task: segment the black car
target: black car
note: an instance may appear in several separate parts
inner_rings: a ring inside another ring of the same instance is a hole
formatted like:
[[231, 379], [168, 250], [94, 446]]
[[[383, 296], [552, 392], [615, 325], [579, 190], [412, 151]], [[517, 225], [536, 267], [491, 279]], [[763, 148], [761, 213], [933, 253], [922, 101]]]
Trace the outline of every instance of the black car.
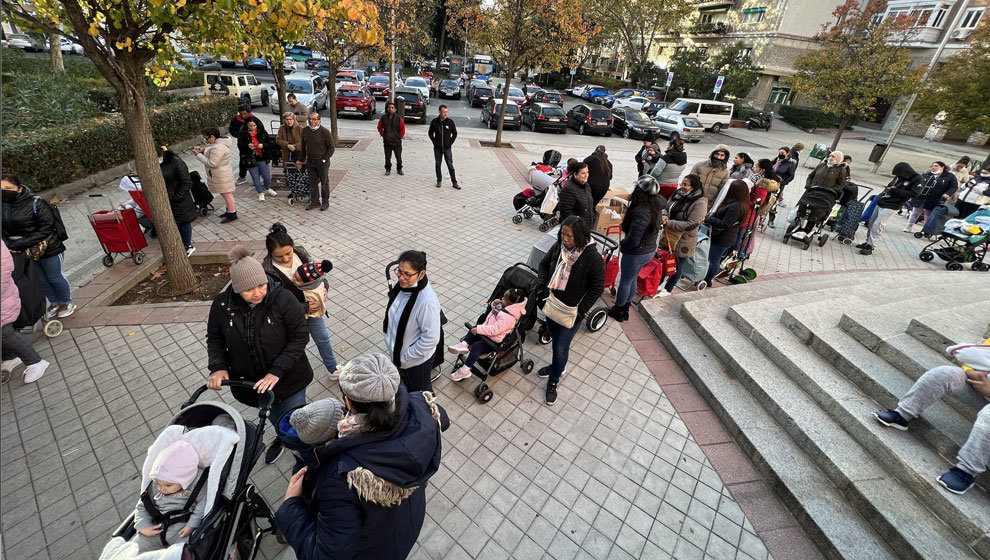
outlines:
[[403, 121], [407, 122], [410, 120], [417, 120], [425, 123], [426, 117], [426, 104], [421, 92], [417, 88], [398, 87], [395, 92], [396, 100], [402, 99], [404, 103]]
[[560, 92], [553, 90], [539, 90], [531, 98], [530, 103], [551, 103], [563, 108], [563, 97]]
[[456, 99], [461, 99], [461, 91], [457, 80], [453, 79], [446, 79], [441, 81], [438, 88], [438, 97], [441, 99], [447, 98]]
[[659, 110], [667, 107], [668, 103], [659, 101], [654, 101], [643, 106], [643, 112], [644, 112], [651, 117], [655, 117]]
[[614, 108], [611, 110], [613, 118], [613, 130], [626, 138], [643, 138], [648, 133], [656, 136], [660, 131], [659, 127], [652, 122], [647, 114], [643, 111], [624, 108]]
[[565, 114], [562, 108], [553, 103], [534, 103], [529, 104], [523, 109], [522, 116], [522, 124], [527, 125], [533, 132], [548, 131], [553, 131], [565, 134], [568, 126], [568, 118]]
[[489, 100], [493, 98], [494, 94], [493, 89], [489, 86], [477, 86], [473, 88], [469, 96], [470, 106], [473, 108], [482, 106]]
[[[497, 98], [490, 98], [482, 109], [481, 118], [482, 123], [486, 124], [487, 128], [497, 128], [500, 109], [501, 111], [502, 100]], [[510, 99], [507, 104], [505, 114], [503, 120], [503, 130], [521, 130], [520, 113], [518, 105]]]
[[578, 104], [573, 107], [566, 113], [568, 126], [575, 129], [581, 134], [603, 134], [611, 138], [613, 129], [612, 122], [613, 121], [612, 114], [609, 110], [598, 107], [593, 107], [583, 104]]

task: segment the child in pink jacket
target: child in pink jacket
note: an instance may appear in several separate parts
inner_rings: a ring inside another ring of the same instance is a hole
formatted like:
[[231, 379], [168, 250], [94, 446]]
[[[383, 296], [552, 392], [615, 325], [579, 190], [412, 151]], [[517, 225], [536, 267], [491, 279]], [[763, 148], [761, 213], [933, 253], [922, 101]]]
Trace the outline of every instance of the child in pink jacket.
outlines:
[[507, 334], [511, 332], [519, 319], [525, 312], [525, 292], [520, 289], [510, 289], [505, 291], [502, 298], [491, 301], [491, 311], [483, 323], [471, 329], [461, 342], [447, 347], [449, 352], [462, 355], [467, 354], [463, 366], [454, 372], [451, 376], [452, 381], [460, 381], [471, 376], [471, 368], [482, 354], [495, 350], [487, 341], [479, 337], [483, 336], [495, 342], [501, 342]]

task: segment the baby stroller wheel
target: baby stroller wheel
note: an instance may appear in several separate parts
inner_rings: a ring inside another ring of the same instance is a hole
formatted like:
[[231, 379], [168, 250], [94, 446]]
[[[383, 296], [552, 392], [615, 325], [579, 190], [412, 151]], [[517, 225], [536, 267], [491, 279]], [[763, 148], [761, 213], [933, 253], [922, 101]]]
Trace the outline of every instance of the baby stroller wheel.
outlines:
[[494, 395], [493, 391], [492, 391], [486, 387], [486, 390], [480, 393], [477, 398], [480, 404], [484, 404], [488, 403], [493, 399]]
[[209, 214], [210, 210], [208, 207], [202, 207], [201, 209], [200, 207], [200, 212], [201, 216], [206, 216]]
[[143, 263], [144, 261], [144, 255], [142, 252], [133, 253], [131, 257], [135, 265], [139, 265]]
[[918, 231], [920, 232], [915, 232], [914, 235], [915, 238], [920, 239], [924, 236], [923, 232], [922, 232]]
[[607, 310], [601, 306], [597, 308], [593, 309], [586, 320], [586, 327], [591, 332], [596, 332], [602, 329], [607, 321]]
[[732, 284], [743, 284], [747, 282], [747, 280], [744, 276], [740, 275], [736, 275], [729, 278], [729, 282]]
[[113, 255], [109, 254], [108, 254], [103, 257], [103, 258], [101, 262], [106, 267], [110, 267], [114, 264], [114, 259]]
[[524, 209], [523, 214], [524, 218], [529, 219], [530, 219], [534, 216], [534, 212], [531, 210], [527, 208], [528, 209]]
[[934, 258], [934, 252], [925, 250], [920, 253], [919, 256], [920, 260], [924, 262], [931, 262]]
[[804, 241], [803, 246], [803, 250], [807, 250], [810, 248], [812, 240], [810, 236]]
[[953, 271], [958, 271], [963, 269], [963, 265], [961, 263], [957, 262], [948, 262], [945, 266], [946, 270]]
[[741, 275], [748, 281], [751, 281], [757, 277], [757, 272], [752, 268], [747, 268], [741, 271]]
[[[829, 238], [825, 235], [821, 235], [818, 242], [818, 247], [822, 247], [827, 243], [828, 239]], [[848, 241], [848, 243], [844, 239], [842, 244], [851, 244], [851, 240]]]
[[785, 245], [786, 244], [788, 243], [790, 238], [790, 234], [785, 234], [782, 241]]
[[549, 227], [547, 222], [542, 222], [539, 227], [539, 231], [544, 232], [548, 231]]
[[695, 287], [697, 291], [701, 291], [707, 289], [708, 285], [707, 281], [703, 280], [700, 281], [694, 284]]
[[983, 267], [982, 263], [978, 262], [974, 262], [973, 264], [972, 262], [971, 269], [974, 271], [982, 271]]
[[522, 216], [518, 214], [517, 214], [512, 217], [512, 223], [515, 224], [521, 224], [523, 220]]
[[46, 323], [44, 327], [44, 334], [48, 337], [52, 338], [57, 336], [62, 333], [63, 327], [61, 322], [57, 320], [51, 320]]
[[521, 369], [525, 375], [531, 373], [535, 365], [533, 360], [526, 360], [521, 363]]
[[542, 345], [550, 344], [552, 342], [552, 338], [548, 330], [544, 326], [539, 329], [539, 343]]
[[851, 245], [853, 241], [853, 239], [848, 237], [843, 236], [841, 239], [841, 243], [844, 245]]

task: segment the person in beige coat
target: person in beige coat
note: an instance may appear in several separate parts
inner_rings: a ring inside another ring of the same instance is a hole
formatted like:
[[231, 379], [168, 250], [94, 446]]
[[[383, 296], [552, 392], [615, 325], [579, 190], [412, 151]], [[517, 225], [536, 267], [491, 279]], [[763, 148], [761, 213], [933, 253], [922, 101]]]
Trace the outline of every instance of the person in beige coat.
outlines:
[[729, 178], [730, 171], [727, 167], [728, 161], [730, 156], [730, 152], [727, 146], [719, 143], [711, 153], [708, 159], [699, 162], [694, 165], [690, 171], [690, 174], [696, 175], [701, 179], [707, 203], [711, 205], [714, 201], [722, 184]]
[[232, 169], [230, 165], [230, 150], [232, 143], [231, 138], [221, 138], [218, 127], [204, 127], [201, 132], [207, 145], [205, 147], [196, 145], [193, 149], [195, 155], [206, 167], [208, 188], [214, 193], [218, 194], [224, 199], [227, 211], [220, 215], [222, 224], [238, 220], [234, 198], [235, 185]]
[[673, 250], [677, 258], [676, 270], [668, 279], [666, 283], [657, 293], [657, 297], [669, 296], [681, 277], [684, 260], [693, 257], [697, 246], [700, 227], [708, 211], [708, 203], [701, 178], [694, 174], [689, 174], [682, 179], [678, 190], [671, 199], [668, 208], [668, 218], [666, 223], [664, 237], [660, 241], [660, 248], [665, 249], [673, 242]]
[[287, 111], [282, 114], [282, 124], [277, 133], [276, 140], [276, 144], [282, 148], [282, 161], [287, 166], [294, 163], [301, 157], [302, 137], [303, 129], [297, 116], [294, 112]]

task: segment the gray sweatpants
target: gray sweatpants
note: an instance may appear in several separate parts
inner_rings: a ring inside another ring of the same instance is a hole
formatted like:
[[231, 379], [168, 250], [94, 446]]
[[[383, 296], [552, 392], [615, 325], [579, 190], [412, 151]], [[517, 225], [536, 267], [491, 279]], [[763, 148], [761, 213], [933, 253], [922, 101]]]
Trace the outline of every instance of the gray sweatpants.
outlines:
[[875, 208], [873, 213], [868, 223], [866, 243], [872, 247], [876, 247], [876, 240], [888, 219], [897, 211], [893, 209], [879, 208]]
[[957, 399], [979, 411], [969, 436], [957, 455], [957, 467], [974, 476], [986, 471], [990, 460], [990, 404], [984, 397], [972, 389], [966, 381], [967, 377], [962, 368], [954, 366], [938, 366], [923, 374], [900, 401], [895, 410], [908, 421], [917, 417], [928, 407], [946, 395], [951, 394]]
[[[136, 536], [139, 549], [139, 553], [157, 550], [162, 550], [163, 548], [159, 534], [151, 537], [138, 533]], [[186, 542], [189, 537], [179, 538], [178, 534], [181, 529], [185, 527], [185, 523], [178, 523], [169, 526], [166, 532], [166, 539], [170, 546], [179, 542]]]

